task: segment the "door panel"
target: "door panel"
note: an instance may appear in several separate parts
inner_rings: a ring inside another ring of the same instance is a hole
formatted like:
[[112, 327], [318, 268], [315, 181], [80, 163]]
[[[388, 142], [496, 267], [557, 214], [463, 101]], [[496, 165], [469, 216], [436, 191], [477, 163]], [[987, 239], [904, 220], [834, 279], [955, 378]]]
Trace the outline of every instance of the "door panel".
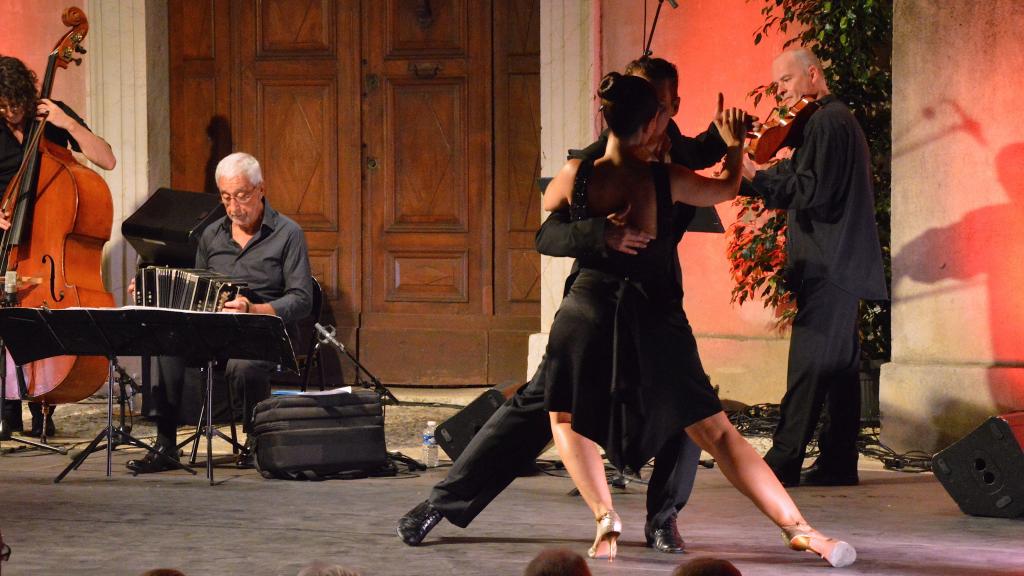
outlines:
[[358, 63], [358, 4], [331, 0], [261, 0], [234, 3], [239, 85], [236, 114], [238, 118], [240, 148], [252, 152], [263, 164], [268, 198], [277, 210], [295, 220], [305, 231], [313, 271], [321, 283], [339, 331], [347, 345], [355, 347], [360, 305], [359, 261], [361, 257], [358, 244], [360, 222], [359, 133], [351, 128], [359, 123]]
[[496, 314], [539, 315], [540, 287], [540, 259], [534, 248], [534, 237], [541, 212], [541, 198], [537, 181], [540, 176], [540, 76], [539, 41], [540, 25], [539, 2], [530, 0], [495, 3], [494, 40], [495, 176], [494, 186], [495, 218], [495, 310]]
[[[364, 4], [365, 55], [368, 90], [363, 101], [365, 152], [368, 158], [364, 194], [369, 220], [364, 229], [364, 310], [361, 329], [361, 355], [369, 365], [377, 366], [386, 381], [443, 384], [457, 380], [487, 383], [487, 327], [460, 327], [461, 316], [490, 318], [489, 284], [491, 279], [488, 231], [492, 220], [489, 213], [490, 119], [490, 34], [486, 27], [467, 27], [467, 21], [490, 21], [490, 2], [431, 1], [390, 0], [384, 3], [384, 18]], [[418, 325], [412, 315], [428, 315], [436, 319], [426, 326]]]
[[218, 160], [232, 151], [232, 141], [230, 119], [231, 94], [230, 21], [230, 0], [174, 0], [168, 5], [170, 115], [171, 159], [171, 186], [177, 189], [212, 193], [217, 192], [212, 173]]
[[381, 380], [390, 384], [460, 385], [516, 382], [524, 377], [528, 335], [539, 328], [539, 260], [532, 243], [540, 209], [536, 181], [539, 162], [539, 0], [169, 0], [171, 44], [172, 186], [215, 192], [212, 176], [216, 161], [235, 149], [253, 153], [263, 164], [269, 202], [304, 227], [313, 271], [322, 284], [340, 336]]
[[466, 163], [468, 139], [465, 112], [468, 105], [465, 85], [463, 79], [430, 81], [399, 79], [388, 81], [385, 115], [386, 160], [395, 170], [385, 169], [385, 189], [394, 192], [385, 196], [386, 223], [384, 233], [419, 232], [469, 232], [466, 209], [470, 201], [466, 183], [467, 168]]
[[255, 139], [267, 175], [267, 189], [272, 190], [275, 208], [293, 218], [308, 232], [337, 230], [337, 191], [336, 152], [337, 100], [333, 81], [306, 79], [287, 80], [258, 78], [255, 87], [256, 114]]

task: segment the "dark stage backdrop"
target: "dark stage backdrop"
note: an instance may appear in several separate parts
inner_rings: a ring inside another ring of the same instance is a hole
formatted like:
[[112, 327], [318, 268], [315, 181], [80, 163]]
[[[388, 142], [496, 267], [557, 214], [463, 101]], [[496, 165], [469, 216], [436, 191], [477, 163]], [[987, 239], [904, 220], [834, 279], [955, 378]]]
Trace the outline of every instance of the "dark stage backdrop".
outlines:
[[296, 0], [173, 0], [169, 1], [172, 188], [214, 192], [213, 166], [233, 149], [251, 152], [263, 163], [269, 201], [305, 228], [314, 274], [321, 280], [340, 336], [386, 384], [456, 385], [510, 383], [525, 378], [528, 335], [539, 330], [540, 262], [531, 242], [541, 214], [535, 183], [539, 173], [539, 0]]

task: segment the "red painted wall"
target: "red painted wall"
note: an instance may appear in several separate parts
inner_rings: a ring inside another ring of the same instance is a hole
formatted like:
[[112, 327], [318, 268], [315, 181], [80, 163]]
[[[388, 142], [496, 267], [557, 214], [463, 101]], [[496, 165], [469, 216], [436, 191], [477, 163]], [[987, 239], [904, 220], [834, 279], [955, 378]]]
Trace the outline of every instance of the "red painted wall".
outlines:
[[[684, 134], [694, 135], [706, 129], [714, 113], [718, 92], [723, 92], [727, 106], [739, 106], [764, 118], [769, 108], [763, 104], [756, 111], [746, 94], [755, 87], [769, 82], [771, 60], [780, 52], [784, 37], [769, 37], [755, 47], [752, 36], [762, 23], [761, 2], [741, 0], [679, 0], [679, 9], [671, 9], [667, 1], [663, 6], [651, 47], [653, 55], [674, 62], [679, 69], [681, 106], [675, 120]], [[706, 335], [755, 336], [772, 336], [773, 315], [756, 302], [739, 307], [730, 303], [731, 280], [725, 255], [726, 244], [724, 235], [694, 234], [686, 235], [679, 248], [684, 270], [687, 313], [696, 332]], [[658, 4], [657, 0], [603, 0], [602, 5], [602, 57], [604, 72], [623, 69], [626, 63], [642, 54], [644, 30], [644, 3], [647, 7], [647, 26], [648, 30]], [[727, 203], [717, 208], [726, 226], [735, 220], [735, 210]]]
[[[61, 21], [61, 14], [66, 7], [72, 4], [65, 0], [3, 0], [0, 10], [0, 54], [19, 58], [38, 75], [41, 83], [46, 67], [47, 58], [55, 45], [68, 29]], [[86, 117], [87, 57], [81, 66], [70, 65], [67, 70], [58, 70], [54, 80], [53, 97], [64, 101], [81, 115]], [[89, 42], [88, 35], [82, 45], [88, 50]]]

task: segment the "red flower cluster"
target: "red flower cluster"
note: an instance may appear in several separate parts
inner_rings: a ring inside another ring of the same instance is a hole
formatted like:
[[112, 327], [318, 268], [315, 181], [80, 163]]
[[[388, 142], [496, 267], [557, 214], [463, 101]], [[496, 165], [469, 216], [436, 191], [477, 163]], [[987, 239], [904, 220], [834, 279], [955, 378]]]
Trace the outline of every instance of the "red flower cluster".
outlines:
[[732, 303], [742, 304], [748, 300], [761, 299], [764, 306], [772, 308], [776, 314], [776, 327], [782, 330], [790, 325], [795, 314], [795, 304], [783, 281], [783, 272], [785, 264], [786, 218], [784, 211], [766, 209], [759, 198], [738, 197], [733, 203], [740, 208], [736, 222], [731, 225], [727, 232], [728, 243], [727, 254], [734, 283], [731, 298]]

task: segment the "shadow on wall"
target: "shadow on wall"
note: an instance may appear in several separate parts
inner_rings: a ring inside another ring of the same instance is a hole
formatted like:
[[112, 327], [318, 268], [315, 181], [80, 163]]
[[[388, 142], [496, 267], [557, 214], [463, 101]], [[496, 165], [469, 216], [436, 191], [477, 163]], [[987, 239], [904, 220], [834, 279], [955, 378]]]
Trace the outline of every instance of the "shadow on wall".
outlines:
[[[904, 278], [931, 285], [947, 279], [962, 280], [975, 279], [986, 284], [989, 329], [994, 360], [997, 365], [1018, 362], [1024, 357], [1024, 340], [1019, 336], [1024, 325], [1024, 299], [1021, 295], [1024, 278], [1024, 223], [1024, 141], [1002, 147], [995, 156], [995, 168], [998, 180], [1009, 199], [1007, 203], [987, 206], [967, 213], [957, 222], [946, 227], [929, 229], [906, 245], [893, 259], [893, 285]], [[1002, 411], [1024, 407], [1024, 383], [1002, 371], [990, 371], [989, 384], [992, 402]], [[981, 144], [986, 145], [979, 123], [960, 111], [960, 123], [936, 136], [964, 130]], [[895, 155], [903, 154], [920, 146], [912, 142]], [[933, 291], [908, 298], [929, 296], [937, 293]], [[962, 190], [955, 193], [970, 194], [971, 190]]]
[[946, 447], [965, 436], [962, 431], [971, 430], [980, 425], [992, 415], [990, 406], [953, 400], [948, 398], [940, 402], [932, 421], [933, 428], [937, 433], [935, 445], [941, 447]]
[[210, 146], [210, 153], [204, 170], [205, 178], [203, 192], [214, 194], [219, 193], [215, 178], [216, 167], [220, 160], [233, 152], [233, 140], [230, 123], [227, 118], [218, 115], [211, 118], [210, 122], [207, 127], [207, 135]]

